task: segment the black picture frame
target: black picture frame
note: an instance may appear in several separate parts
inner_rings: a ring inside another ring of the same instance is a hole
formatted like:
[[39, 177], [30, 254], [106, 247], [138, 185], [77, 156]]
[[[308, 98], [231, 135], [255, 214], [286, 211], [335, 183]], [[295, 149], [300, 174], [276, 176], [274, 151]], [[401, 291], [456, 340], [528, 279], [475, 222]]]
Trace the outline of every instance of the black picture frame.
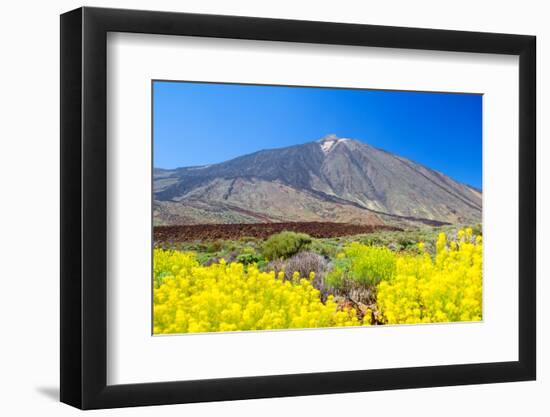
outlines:
[[[61, 310], [61, 401], [82, 409], [89, 409], [321, 394], [534, 380], [536, 376], [536, 121], [536, 38], [532, 36], [349, 24], [163, 12], [94, 8], [83, 7], [61, 15]], [[122, 32], [345, 45], [517, 55], [519, 59], [519, 308], [519, 361], [505, 362], [265, 376], [107, 386], [107, 281], [106, 271], [107, 207], [107, 178], [106, 41], [108, 32]]]

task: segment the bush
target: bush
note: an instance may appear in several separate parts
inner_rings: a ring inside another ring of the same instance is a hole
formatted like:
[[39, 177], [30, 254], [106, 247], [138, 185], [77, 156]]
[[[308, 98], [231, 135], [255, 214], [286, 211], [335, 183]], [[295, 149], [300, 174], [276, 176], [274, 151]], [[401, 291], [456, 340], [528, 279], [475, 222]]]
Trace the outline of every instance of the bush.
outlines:
[[262, 248], [262, 253], [267, 260], [286, 259], [292, 256], [308, 247], [312, 240], [307, 234], [284, 231], [283, 232], [273, 235], [267, 239]]
[[380, 281], [377, 287], [377, 301], [381, 317], [381, 322], [389, 324], [467, 321], [478, 321], [482, 319], [482, 237], [474, 235], [472, 229], [459, 230], [457, 241], [448, 242], [445, 234], [441, 233], [436, 244], [436, 255], [434, 260], [427, 252], [420, 256], [407, 255], [399, 258], [393, 280]]
[[380, 281], [390, 279], [394, 275], [396, 263], [396, 256], [392, 251], [384, 247], [368, 246], [354, 242], [344, 248], [343, 252], [339, 254], [334, 263], [334, 267], [327, 278], [330, 285], [336, 288], [341, 287], [347, 279], [362, 285], [369, 286], [378, 284]]
[[328, 265], [328, 261], [323, 257], [318, 254], [309, 251], [305, 251], [297, 254], [285, 261], [280, 259], [272, 261], [267, 265], [266, 271], [274, 271], [278, 275], [282, 272], [283, 279], [291, 281], [297, 272], [300, 277], [307, 277], [311, 276], [311, 272], [315, 273], [312, 282], [314, 287], [320, 291], [321, 300], [325, 301], [328, 295], [328, 291], [325, 282], [325, 276]]
[[340, 256], [332, 263], [332, 267], [331, 271], [327, 274], [326, 279], [326, 284], [331, 288], [337, 290], [343, 290], [351, 284], [349, 276], [349, 272], [351, 268], [351, 260]]
[[333, 258], [336, 256], [339, 250], [338, 248], [338, 244], [329, 241], [323, 240], [319, 240], [315, 239], [308, 248], [312, 252], [316, 253], [328, 259]]
[[206, 252], [211, 253], [215, 253], [221, 250], [223, 245], [222, 246], [222, 242], [218, 240], [215, 241], [210, 243], [206, 248]]
[[478, 223], [472, 227], [472, 231], [473, 235], [478, 236], [482, 236], [482, 225]]
[[386, 243], [381, 237], [377, 236], [369, 236], [360, 240], [361, 243], [368, 246], [384, 246]]
[[311, 272], [314, 272], [316, 277], [318, 277], [323, 274], [328, 263], [323, 257], [312, 252], [305, 251], [297, 254], [292, 257], [286, 262], [285, 271], [285, 278], [291, 277], [295, 272], [299, 272], [300, 276], [305, 277], [309, 276]]
[[409, 238], [403, 237], [399, 239], [398, 238], [397, 242], [399, 246], [400, 250], [410, 250], [411, 248], [415, 248], [417, 242], [421, 241], [420, 239], [414, 240], [413, 240]]
[[249, 247], [245, 247], [242, 251], [243, 252], [236, 256], [235, 260], [240, 263], [244, 265], [248, 265], [250, 264], [257, 263], [263, 260], [261, 256], [258, 254], [256, 252], [253, 248]]
[[362, 324], [353, 309], [341, 310], [332, 296], [328, 298], [324, 304], [320, 299], [319, 292], [306, 277], [299, 277], [293, 282], [285, 281], [275, 276], [274, 272], [262, 272], [253, 264], [247, 267], [238, 263], [227, 264], [224, 260], [209, 266], [200, 266], [192, 254], [154, 249], [154, 281], [153, 334], [209, 332], [276, 329], [354, 326]]

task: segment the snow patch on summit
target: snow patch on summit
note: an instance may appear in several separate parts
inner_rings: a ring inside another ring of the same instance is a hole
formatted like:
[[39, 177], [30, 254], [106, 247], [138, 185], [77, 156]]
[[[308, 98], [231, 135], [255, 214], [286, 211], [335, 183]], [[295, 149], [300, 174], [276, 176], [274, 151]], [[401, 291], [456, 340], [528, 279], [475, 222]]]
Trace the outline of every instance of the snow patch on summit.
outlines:
[[333, 140], [331, 141], [326, 141], [321, 144], [321, 148], [325, 154], [328, 153], [335, 143], [337, 141]]
[[350, 140], [346, 138], [339, 138], [333, 135], [331, 135], [326, 138], [322, 140], [320, 144], [322, 151], [326, 154], [327, 154], [339, 143], [344, 142]]

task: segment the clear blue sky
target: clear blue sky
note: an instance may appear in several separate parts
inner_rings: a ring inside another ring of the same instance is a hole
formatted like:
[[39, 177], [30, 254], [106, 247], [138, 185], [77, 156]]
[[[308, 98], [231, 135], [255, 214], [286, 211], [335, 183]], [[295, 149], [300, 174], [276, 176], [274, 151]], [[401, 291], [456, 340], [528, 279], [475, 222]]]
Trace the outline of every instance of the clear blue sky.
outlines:
[[442, 172], [462, 182], [481, 188], [482, 176], [482, 95], [469, 94], [428, 93], [393, 91], [217, 84], [155, 81], [153, 86], [154, 148], [154, 167], [171, 168], [216, 163], [263, 149], [283, 147], [313, 141], [330, 134], [359, 140], [415, 161]]

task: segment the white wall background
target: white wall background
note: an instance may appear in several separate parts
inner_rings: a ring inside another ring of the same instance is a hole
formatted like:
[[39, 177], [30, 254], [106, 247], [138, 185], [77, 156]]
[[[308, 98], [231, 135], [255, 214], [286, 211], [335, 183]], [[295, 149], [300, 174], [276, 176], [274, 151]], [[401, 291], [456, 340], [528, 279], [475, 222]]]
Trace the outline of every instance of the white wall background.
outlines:
[[[58, 391], [59, 227], [59, 14], [82, 5], [79, 1], [62, 0], [54, 2], [10, 2], [3, 5], [0, 37], [2, 62], [0, 66], [2, 86], [0, 93], [1, 120], [0, 185], [2, 190], [0, 248], [2, 262], [0, 316], [3, 331], [0, 346], [0, 413], [4, 415], [77, 415], [77, 410], [57, 402]], [[503, 0], [450, 2], [432, 1], [317, 1], [191, 0], [185, 1], [158, 0], [88, 1], [85, 5], [317, 20], [530, 34], [538, 36], [538, 161], [539, 259], [543, 260], [550, 249], [550, 221], [539, 214], [550, 210], [550, 191], [545, 186], [550, 178], [550, 165], [543, 166], [550, 156], [550, 147], [542, 140], [548, 133], [548, 123], [544, 118], [550, 87], [543, 73], [548, 73], [550, 54], [550, 27], [547, 23], [545, 2], [532, 0], [508, 2]], [[534, 382], [276, 399], [98, 411], [93, 415], [163, 416], [187, 414], [197, 416], [297, 415], [303, 413], [325, 416], [354, 414], [387, 416], [398, 415], [416, 416], [519, 415], [543, 416], [549, 414], [550, 370], [548, 355], [550, 340], [550, 304], [545, 301], [550, 295], [548, 263], [540, 262], [538, 269], [538, 381]]]

